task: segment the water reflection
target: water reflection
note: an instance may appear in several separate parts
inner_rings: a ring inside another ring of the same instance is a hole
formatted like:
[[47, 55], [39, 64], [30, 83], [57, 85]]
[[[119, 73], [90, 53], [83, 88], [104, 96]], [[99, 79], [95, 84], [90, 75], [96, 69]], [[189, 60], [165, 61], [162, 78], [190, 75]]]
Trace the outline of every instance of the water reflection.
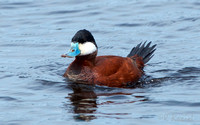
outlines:
[[[123, 104], [127, 105], [131, 103], [149, 101], [148, 97], [144, 96], [134, 92], [134, 89], [131, 90], [133, 90], [131, 93], [130, 89], [109, 88], [108, 88], [93, 86], [92, 86], [81, 84], [75, 84], [71, 83], [70, 85], [68, 82], [68, 87], [70, 87], [73, 91], [73, 92], [68, 94], [68, 97], [65, 97], [70, 100], [73, 107], [72, 109], [74, 114], [75, 114], [73, 118], [77, 121], [89, 121], [95, 119], [97, 119], [97, 115], [99, 117], [109, 117], [112, 115], [116, 116], [112, 118], [114, 118], [118, 119], [121, 117], [127, 116], [131, 114], [129, 113], [127, 113], [120, 110], [112, 112], [113, 111], [109, 112], [99, 111], [97, 113], [97, 108], [102, 106], [103, 105], [119, 105]], [[97, 104], [97, 102], [100, 97], [106, 99], [100, 103], [99, 101]]]
[[95, 87], [86, 85], [78, 84], [73, 84], [69, 86], [73, 89], [73, 93], [70, 93], [68, 97], [72, 103], [70, 103], [74, 106], [73, 110], [75, 114], [78, 114], [73, 118], [76, 120], [82, 120], [87, 121], [92, 120], [96, 118], [93, 114], [96, 110], [97, 108], [97, 104], [96, 99], [97, 101], [97, 96], [95, 92], [94, 93], [94, 88]]

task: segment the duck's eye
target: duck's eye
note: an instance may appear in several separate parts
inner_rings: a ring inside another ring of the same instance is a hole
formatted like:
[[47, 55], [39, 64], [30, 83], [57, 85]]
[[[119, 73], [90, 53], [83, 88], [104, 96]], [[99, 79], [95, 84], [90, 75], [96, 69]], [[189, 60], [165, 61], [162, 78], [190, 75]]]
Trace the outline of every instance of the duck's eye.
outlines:
[[74, 52], [76, 50], [72, 49], [71, 52]]

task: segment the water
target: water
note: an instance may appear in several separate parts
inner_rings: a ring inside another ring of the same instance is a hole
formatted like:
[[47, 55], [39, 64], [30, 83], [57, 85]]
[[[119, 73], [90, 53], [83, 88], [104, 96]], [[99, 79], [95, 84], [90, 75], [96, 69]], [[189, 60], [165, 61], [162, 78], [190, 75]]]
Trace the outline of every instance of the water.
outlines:
[[[184, 1], [170, 0], [148, 0], [144, 1], [132, 0], [134, 1], [127, 0], [123, 1], [117, 0], [110, 1], [104, 0], [66, 0], [65, 2], [44, 0], [1, 0], [0, 5], [0, 101], [0, 125], [25, 125], [29, 124], [34, 125], [53, 125], [57, 124], [61, 125], [72, 124], [70, 125], [85, 124], [113, 124], [140, 125], [147, 124], [151, 125], [160, 124], [172, 124], [177, 125], [182, 124], [195, 125], [199, 124], [200, 110], [200, 101], [199, 97], [200, 81], [200, 33], [200, 2], [197, 0]], [[73, 59], [64, 59], [59, 56], [68, 50], [72, 36], [79, 30], [84, 28], [90, 30], [93, 34], [99, 47], [99, 51], [98, 55], [113, 55], [126, 56], [134, 46], [143, 41], [147, 40], [157, 44], [157, 49], [154, 56], [145, 69], [146, 73], [146, 85], [133, 89], [125, 89], [94, 86], [74, 85], [67, 82], [62, 76], [66, 69]]]

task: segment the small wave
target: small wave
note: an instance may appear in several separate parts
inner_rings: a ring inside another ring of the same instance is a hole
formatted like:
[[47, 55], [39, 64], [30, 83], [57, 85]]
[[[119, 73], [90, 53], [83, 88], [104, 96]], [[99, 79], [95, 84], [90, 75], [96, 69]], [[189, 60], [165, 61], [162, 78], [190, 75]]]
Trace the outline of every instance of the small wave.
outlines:
[[12, 97], [6, 96], [0, 96], [0, 100], [9, 101], [19, 101], [17, 99]]
[[124, 23], [120, 24], [116, 24], [115, 26], [126, 27], [135, 27], [142, 26], [144, 24], [134, 23]]
[[144, 76], [141, 80], [140, 82], [144, 84], [148, 84], [150, 83], [152, 85], [159, 83], [161, 83], [167, 81], [173, 80], [174, 81], [182, 81], [193, 80], [199, 78], [200, 70], [200, 68], [196, 67], [185, 67], [181, 69], [180, 69], [176, 71], [177, 70], [167, 69], [163, 69], [151, 72], [152, 73], [166, 73], [166, 76], [164, 77], [157, 78], [153, 78], [149, 76]]
[[53, 11], [46, 14], [51, 15], [59, 15], [73, 13], [77, 13], [83, 11], [81, 10], [61, 10], [59, 11]]
[[186, 67], [182, 69], [177, 71], [178, 73], [183, 74], [200, 74], [200, 68], [194, 67]]
[[200, 106], [200, 102], [192, 102], [178, 101], [173, 100], [169, 101], [150, 101], [146, 103], [159, 104], [159, 105], [162, 104], [160, 105], [174, 106], [182, 106], [186, 107], [184, 106], [193, 107], [199, 107]]
[[31, 2], [14, 2], [12, 3], [8, 4], [10, 5], [29, 5], [33, 3]]

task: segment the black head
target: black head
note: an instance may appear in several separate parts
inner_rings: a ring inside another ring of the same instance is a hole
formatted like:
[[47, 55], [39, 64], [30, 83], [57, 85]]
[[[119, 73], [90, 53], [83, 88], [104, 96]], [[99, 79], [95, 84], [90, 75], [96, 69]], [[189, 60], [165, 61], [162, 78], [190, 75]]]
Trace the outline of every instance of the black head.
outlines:
[[83, 30], [79, 30], [74, 36], [72, 39], [72, 42], [77, 42], [82, 44], [86, 42], [90, 42], [94, 43], [97, 48], [97, 45], [93, 36], [88, 30], [84, 29]]

